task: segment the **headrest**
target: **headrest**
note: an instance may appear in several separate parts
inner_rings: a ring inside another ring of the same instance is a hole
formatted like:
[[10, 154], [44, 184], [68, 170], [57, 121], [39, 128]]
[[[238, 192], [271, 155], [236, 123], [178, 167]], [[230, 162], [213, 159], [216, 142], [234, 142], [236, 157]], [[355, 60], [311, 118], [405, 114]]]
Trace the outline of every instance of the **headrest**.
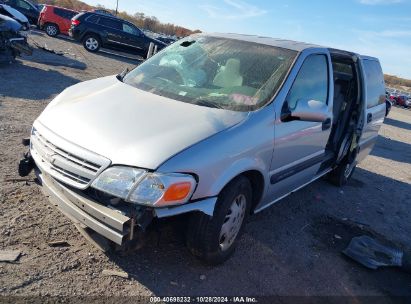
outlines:
[[240, 68], [240, 62], [239, 60], [234, 58], [231, 58], [227, 60], [225, 67], [226, 72], [232, 73], [239, 74]]

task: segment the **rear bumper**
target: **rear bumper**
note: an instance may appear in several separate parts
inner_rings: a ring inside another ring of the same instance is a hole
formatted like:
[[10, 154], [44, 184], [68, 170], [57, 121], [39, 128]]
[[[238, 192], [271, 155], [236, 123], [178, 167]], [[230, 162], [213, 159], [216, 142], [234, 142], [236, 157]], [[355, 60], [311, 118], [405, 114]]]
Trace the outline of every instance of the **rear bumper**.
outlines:
[[80, 39], [81, 41], [81, 34], [79, 29], [75, 29], [71, 28], [68, 31], [68, 35], [75, 40], [79, 41]]

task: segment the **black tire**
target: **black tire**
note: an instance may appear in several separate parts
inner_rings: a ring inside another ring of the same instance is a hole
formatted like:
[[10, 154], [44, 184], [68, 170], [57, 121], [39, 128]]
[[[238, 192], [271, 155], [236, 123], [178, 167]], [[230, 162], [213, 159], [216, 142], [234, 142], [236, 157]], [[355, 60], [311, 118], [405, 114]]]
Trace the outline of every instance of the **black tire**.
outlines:
[[[240, 176], [229, 183], [221, 192], [218, 197], [215, 208], [213, 218], [203, 213], [195, 213], [190, 217], [187, 230], [187, 245], [192, 254], [208, 264], [215, 265], [225, 262], [233, 253], [237, 242], [243, 231], [245, 223], [250, 212], [252, 197], [252, 189], [250, 181], [245, 176]], [[232, 232], [227, 233], [232, 233], [232, 237], [225, 239], [224, 234], [221, 236], [223, 224], [227, 224], [228, 222], [236, 222], [234, 231], [238, 230], [238, 233]], [[235, 216], [232, 207], [234, 204], [238, 204], [241, 215]], [[230, 221], [230, 216], [234, 217], [234, 221]], [[245, 207], [243, 207], [243, 197], [245, 200]], [[230, 244], [226, 246], [223, 244]]]
[[98, 52], [101, 47], [101, 40], [99, 36], [95, 34], [87, 34], [83, 39], [83, 45], [86, 50], [90, 52]]
[[59, 35], [60, 31], [58, 25], [57, 25], [53, 23], [47, 23], [46, 25], [45, 23], [44, 29], [47, 35], [51, 37], [55, 37]]
[[340, 187], [341, 187], [347, 184], [349, 180], [352, 176], [355, 170], [356, 166], [356, 164], [355, 159], [349, 160], [346, 157], [336, 168], [327, 175], [327, 179], [334, 185]]

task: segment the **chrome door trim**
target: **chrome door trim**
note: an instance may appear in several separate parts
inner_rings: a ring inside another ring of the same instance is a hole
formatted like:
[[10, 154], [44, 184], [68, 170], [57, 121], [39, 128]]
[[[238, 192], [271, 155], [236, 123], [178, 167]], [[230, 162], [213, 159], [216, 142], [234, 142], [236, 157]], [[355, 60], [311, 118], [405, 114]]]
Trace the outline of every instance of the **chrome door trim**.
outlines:
[[140, 49], [141, 49], [143, 48], [132, 45], [116, 41], [109, 39], [106, 40], [109, 42], [119, 44], [135, 48]]

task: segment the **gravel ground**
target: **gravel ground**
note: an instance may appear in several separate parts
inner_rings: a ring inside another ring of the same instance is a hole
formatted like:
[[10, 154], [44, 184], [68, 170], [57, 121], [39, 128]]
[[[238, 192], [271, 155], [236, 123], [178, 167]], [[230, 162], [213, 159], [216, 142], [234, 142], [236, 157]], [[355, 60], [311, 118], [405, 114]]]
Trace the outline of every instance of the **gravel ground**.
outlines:
[[[140, 61], [101, 53], [89, 54], [79, 45], [63, 39], [51, 39], [36, 31], [31, 37], [37, 42], [68, 53], [62, 57], [36, 49], [33, 56], [20, 59], [14, 64], [0, 66], [0, 249], [17, 249], [23, 252], [17, 263], [0, 263], [0, 295], [36, 296], [40, 295], [59, 296], [206, 295], [354, 296], [391, 295], [411, 295], [411, 275], [392, 269], [368, 270], [344, 257], [341, 252], [353, 236], [367, 234], [386, 239], [407, 250], [411, 250], [411, 111], [394, 108], [382, 127], [377, 145], [370, 156], [358, 167], [350, 183], [343, 188], [337, 188], [322, 180], [315, 182], [264, 211], [250, 218], [238, 249], [232, 258], [223, 265], [216, 267], [205, 266], [192, 257], [184, 245], [182, 226], [172, 221], [162, 223], [157, 232], [152, 232], [145, 247], [134, 253], [126, 255], [104, 254], [87, 242], [70, 222], [46, 200], [32, 175], [22, 181], [18, 176], [16, 168], [22, 152], [21, 139], [28, 136], [31, 124], [53, 97], [67, 87], [78, 82], [120, 72], [126, 67], [132, 67]], [[120, 270], [129, 273], [130, 279], [102, 275], [103, 269]], [[63, 247], [50, 247], [47, 242], [63, 240], [69, 244]]]

